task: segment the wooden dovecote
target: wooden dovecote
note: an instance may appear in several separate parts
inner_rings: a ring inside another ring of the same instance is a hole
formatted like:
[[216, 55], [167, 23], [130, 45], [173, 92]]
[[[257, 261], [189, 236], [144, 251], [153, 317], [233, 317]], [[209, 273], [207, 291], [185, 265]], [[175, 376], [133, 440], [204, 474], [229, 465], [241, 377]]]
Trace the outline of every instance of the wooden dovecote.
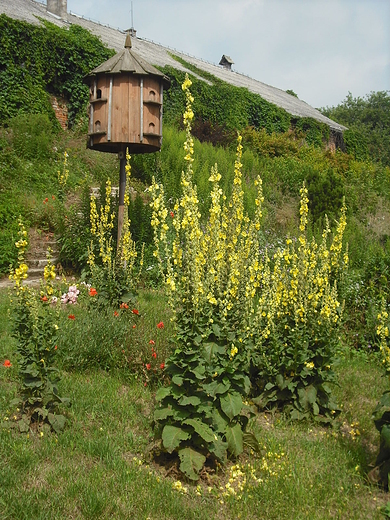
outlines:
[[162, 139], [162, 120], [163, 90], [169, 86], [169, 79], [157, 69], [135, 54], [132, 50], [131, 38], [129, 33], [126, 38], [124, 49], [92, 71], [85, 79], [90, 89], [88, 148], [100, 151], [114, 153], [125, 152], [127, 147], [130, 153], [148, 153], [160, 150]]

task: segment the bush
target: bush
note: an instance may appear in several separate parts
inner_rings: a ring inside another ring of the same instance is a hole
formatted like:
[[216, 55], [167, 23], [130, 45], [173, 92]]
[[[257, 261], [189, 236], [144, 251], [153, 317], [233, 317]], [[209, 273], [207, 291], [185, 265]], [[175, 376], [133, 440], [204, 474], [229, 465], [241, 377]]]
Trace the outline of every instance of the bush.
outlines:
[[22, 114], [15, 117], [9, 121], [9, 126], [12, 131], [12, 143], [16, 153], [25, 160], [47, 160], [53, 156], [53, 144], [55, 127], [46, 114]]

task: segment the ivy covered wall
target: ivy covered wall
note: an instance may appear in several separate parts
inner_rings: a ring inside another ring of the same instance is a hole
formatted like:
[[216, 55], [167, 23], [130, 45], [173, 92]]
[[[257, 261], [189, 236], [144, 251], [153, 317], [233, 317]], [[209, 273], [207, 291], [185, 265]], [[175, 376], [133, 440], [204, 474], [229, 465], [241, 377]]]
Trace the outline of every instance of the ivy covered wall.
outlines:
[[83, 82], [83, 77], [95, 67], [113, 55], [114, 51], [109, 49], [97, 38], [84, 29], [76, 25], [72, 25], [67, 28], [61, 28], [42, 20], [42, 26], [33, 25], [19, 20], [15, 20], [2, 14], [0, 20], [0, 120], [1, 124], [20, 113], [46, 113], [54, 120], [54, 114], [50, 103], [49, 94], [64, 97], [68, 103], [68, 114], [70, 126], [74, 123], [77, 117], [83, 113], [89, 98], [88, 88]]

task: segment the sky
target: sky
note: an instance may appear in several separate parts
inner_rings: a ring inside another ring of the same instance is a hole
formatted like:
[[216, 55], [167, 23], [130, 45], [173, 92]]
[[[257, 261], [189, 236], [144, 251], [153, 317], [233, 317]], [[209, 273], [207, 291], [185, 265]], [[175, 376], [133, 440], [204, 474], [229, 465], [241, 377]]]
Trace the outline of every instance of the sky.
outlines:
[[291, 89], [304, 101], [316, 108], [337, 105], [344, 101], [349, 92], [355, 97], [364, 97], [374, 91], [390, 90], [390, 0], [111, 0], [67, 0], [68, 11], [123, 30], [134, 26], [138, 36], [218, 65], [223, 53], [235, 61], [231, 69], [267, 84], [284, 90]]

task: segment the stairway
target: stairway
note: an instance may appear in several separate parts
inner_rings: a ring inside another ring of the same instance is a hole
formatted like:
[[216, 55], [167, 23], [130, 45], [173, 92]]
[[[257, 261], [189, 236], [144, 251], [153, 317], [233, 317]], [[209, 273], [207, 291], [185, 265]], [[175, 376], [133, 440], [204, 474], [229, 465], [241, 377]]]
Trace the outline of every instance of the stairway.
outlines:
[[38, 285], [44, 274], [44, 268], [47, 264], [48, 260], [46, 255], [49, 247], [52, 251], [51, 256], [51, 263], [56, 266], [59, 262], [58, 253], [58, 245], [53, 233], [40, 231], [33, 228], [29, 230], [29, 246], [26, 255], [26, 263], [29, 267], [28, 272], [28, 278], [25, 282], [32, 285]]

